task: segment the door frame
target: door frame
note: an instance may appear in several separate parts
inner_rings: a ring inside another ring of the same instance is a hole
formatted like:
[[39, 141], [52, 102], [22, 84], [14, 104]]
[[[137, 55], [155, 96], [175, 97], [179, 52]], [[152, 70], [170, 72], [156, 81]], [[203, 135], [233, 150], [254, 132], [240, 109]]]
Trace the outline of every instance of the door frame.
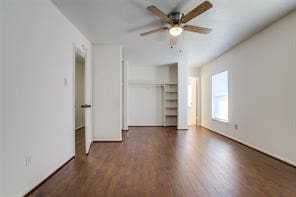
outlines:
[[[75, 157], [76, 151], [76, 146], [75, 148], [76, 143], [75, 138], [75, 130], [76, 132], [75, 123], [75, 114], [76, 90], [75, 82], [76, 66], [76, 56], [77, 54], [81, 55], [84, 59], [84, 99], [85, 101], [86, 93], [86, 84], [87, 80], [86, 76], [86, 66], [88, 62], [87, 61], [87, 48], [83, 45], [80, 47], [73, 43], [73, 55], [72, 80], [72, 123], [73, 141], [73, 150], [74, 150], [73, 154]], [[85, 154], [87, 155], [87, 142], [86, 144], [87, 138], [87, 133], [86, 133], [88, 125], [86, 123], [87, 123], [85, 119]], [[84, 110], [84, 116], [86, 120], [86, 113]]]
[[[195, 82], [191, 84], [194, 86], [195, 91], [195, 95], [192, 95], [192, 101], [195, 102], [195, 107], [191, 107], [193, 108], [191, 109], [195, 111], [194, 124], [195, 125], [190, 125], [189, 122], [189, 113], [188, 116], [187, 122], [188, 126], [197, 126], [199, 124], [198, 117], [199, 116], [198, 113], [198, 107], [199, 109], [198, 104], [199, 99], [198, 96], [198, 79], [197, 77], [193, 77], [189, 76], [187, 82], [187, 88], [189, 84], [189, 81], [193, 79], [194, 81]], [[189, 110], [188, 109], [188, 105], [187, 108], [187, 114]]]

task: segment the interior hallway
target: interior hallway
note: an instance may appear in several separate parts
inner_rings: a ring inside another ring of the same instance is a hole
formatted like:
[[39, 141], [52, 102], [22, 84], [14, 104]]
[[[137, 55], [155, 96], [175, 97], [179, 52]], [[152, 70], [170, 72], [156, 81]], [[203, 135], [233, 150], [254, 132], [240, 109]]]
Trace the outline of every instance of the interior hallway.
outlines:
[[69, 163], [34, 192], [31, 196], [73, 196], [163, 196], [288, 196], [293, 196], [296, 192], [296, 169], [288, 165], [233, 141], [202, 128], [192, 128], [188, 131], [177, 131], [173, 128], [151, 127], [132, 127], [129, 131], [123, 133], [123, 143], [94, 143], [88, 156], [84, 159], [77, 157]]

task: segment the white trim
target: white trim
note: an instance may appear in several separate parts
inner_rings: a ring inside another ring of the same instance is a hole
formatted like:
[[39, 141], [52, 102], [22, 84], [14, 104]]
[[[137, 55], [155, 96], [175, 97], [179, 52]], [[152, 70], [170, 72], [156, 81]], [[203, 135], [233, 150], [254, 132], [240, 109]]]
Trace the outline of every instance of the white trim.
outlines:
[[122, 142], [123, 141], [122, 138], [116, 139], [112, 139], [108, 138], [110, 139], [104, 138], [106, 139], [103, 138], [99, 138], [101, 139], [93, 139], [93, 143], [98, 142], [110, 141], [111, 143], [113, 141], [118, 142]]
[[177, 130], [188, 130], [190, 128], [188, 127], [183, 127], [185, 128], [177, 127]]
[[213, 118], [212, 116], [211, 120], [216, 121], [227, 124], [229, 123], [229, 120], [225, 120], [217, 118]]
[[74, 42], [73, 45], [73, 64], [72, 71], [73, 69], [72, 76], [72, 127], [73, 143], [73, 155], [75, 155], [75, 79], [76, 57], [76, 46]]
[[129, 127], [164, 127], [163, 123], [162, 125], [158, 125], [150, 124], [152, 125], [148, 124], [144, 124], [146, 125], [140, 124], [131, 124], [133, 125], [129, 125]]
[[[226, 68], [226, 70], [219, 72], [216, 73], [211, 75], [211, 118], [212, 120], [224, 123], [229, 123], [229, 72]], [[224, 74], [222, 73], [226, 73], [227, 77], [227, 95], [225, 94], [226, 95], [222, 94], [224, 95], [219, 95], [219, 97], [222, 96], [227, 96], [227, 106], [228, 104], [227, 108], [228, 108], [227, 120], [223, 119], [222, 119], [215, 117], [215, 113], [213, 111], [213, 107], [214, 97], [218, 97], [213, 95], [214, 94], [213, 90], [214, 92], [213, 84], [213, 80], [217, 75]]]
[[262, 149], [255, 145], [251, 145], [251, 144], [239, 139], [231, 136], [227, 134], [220, 132], [217, 131], [209, 127], [202, 125], [200, 126], [206, 129], [210, 130], [215, 133], [219, 134], [223, 136], [231, 139], [242, 144], [252, 148], [258, 151], [259, 153], [259, 151], [266, 154], [266, 155], [271, 156], [289, 164], [293, 166], [296, 166], [296, 162], [294, 162], [288, 159], [277, 155], [268, 151]]
[[[87, 94], [87, 80], [88, 82], [87, 66], [89, 61], [88, 60], [88, 48], [86, 48], [83, 44], [82, 47], [82, 51], [84, 59], [84, 102], [87, 102], [86, 100]], [[92, 131], [89, 131], [89, 130], [91, 127], [92, 122], [91, 121], [88, 125], [87, 122], [86, 118], [87, 116], [87, 111], [86, 109], [91, 109], [87, 108], [84, 110], [85, 132], [85, 153], [88, 154], [92, 141], [91, 139], [89, 143], [88, 144], [89, 135], [92, 135]], [[90, 103], [86, 103], [92, 106], [92, 102], [90, 99]], [[90, 94], [92, 94], [91, 92]]]
[[63, 169], [61, 167], [63, 166], [64, 167], [66, 163], [70, 161], [71, 159], [75, 157], [75, 154], [73, 155], [68, 159], [66, 159], [66, 161], [60, 163], [62, 164], [58, 164], [58, 167], [56, 168], [51, 169], [49, 175], [44, 175], [40, 180], [40, 181], [35, 182], [37, 183], [33, 183], [28, 187], [27, 188], [27, 189], [22, 192], [20, 192], [15, 196], [24, 196], [30, 192], [34, 189], [39, 187], [41, 183], [45, 181], [46, 180], [48, 180], [48, 178], [58, 172], [57, 170], [59, 169]]
[[122, 106], [122, 130], [128, 131], [128, 62], [125, 60], [123, 60], [122, 63]]

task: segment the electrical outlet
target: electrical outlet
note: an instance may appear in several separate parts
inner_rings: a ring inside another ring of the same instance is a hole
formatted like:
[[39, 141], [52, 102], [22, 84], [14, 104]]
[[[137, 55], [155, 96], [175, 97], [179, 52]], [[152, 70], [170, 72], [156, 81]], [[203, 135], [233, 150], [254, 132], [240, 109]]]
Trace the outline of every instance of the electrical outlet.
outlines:
[[235, 124], [234, 127], [235, 130], [238, 130], [238, 124]]

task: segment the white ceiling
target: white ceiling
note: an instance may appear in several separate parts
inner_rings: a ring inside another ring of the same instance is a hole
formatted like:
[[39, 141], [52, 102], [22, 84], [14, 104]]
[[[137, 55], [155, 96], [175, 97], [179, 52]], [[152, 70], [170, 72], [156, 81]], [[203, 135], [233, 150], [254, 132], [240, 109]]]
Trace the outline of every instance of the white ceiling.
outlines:
[[211, 0], [214, 7], [191, 21], [187, 24], [203, 26], [214, 29], [209, 35], [205, 35], [188, 32], [184, 32], [180, 37], [178, 43], [175, 49], [171, 49], [169, 43], [169, 34], [166, 32], [159, 33], [143, 38], [138, 34], [165, 25], [157, 17], [147, 11], [145, 8], [150, 5], [155, 5], [167, 14], [174, 9], [178, 9], [185, 13], [189, 12], [193, 8], [202, 2], [201, 0], [53, 0], [56, 5], [61, 11], [91, 42], [99, 44], [120, 44], [124, 46], [124, 57], [128, 60], [130, 65], [139, 65], [143, 66], [152, 65], [159, 65], [177, 62], [178, 52], [180, 49], [184, 55], [185, 53], [191, 66], [199, 66], [215, 58], [221, 54], [265, 27], [281, 17], [296, 9], [296, 0]]

